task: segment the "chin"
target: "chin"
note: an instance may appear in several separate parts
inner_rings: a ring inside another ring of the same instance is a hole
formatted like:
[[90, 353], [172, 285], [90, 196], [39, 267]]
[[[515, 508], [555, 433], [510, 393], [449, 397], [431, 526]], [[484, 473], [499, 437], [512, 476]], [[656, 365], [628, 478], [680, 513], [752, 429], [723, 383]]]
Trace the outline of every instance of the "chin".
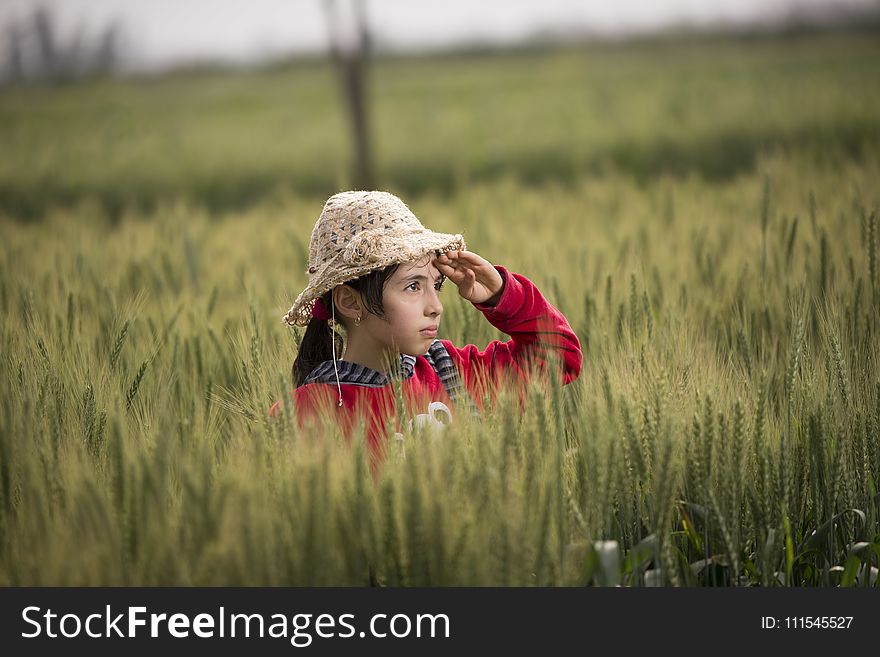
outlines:
[[406, 348], [401, 349], [401, 353], [415, 357], [423, 355], [428, 351], [433, 341], [433, 337], [431, 339], [422, 341], [419, 345], [411, 345]]

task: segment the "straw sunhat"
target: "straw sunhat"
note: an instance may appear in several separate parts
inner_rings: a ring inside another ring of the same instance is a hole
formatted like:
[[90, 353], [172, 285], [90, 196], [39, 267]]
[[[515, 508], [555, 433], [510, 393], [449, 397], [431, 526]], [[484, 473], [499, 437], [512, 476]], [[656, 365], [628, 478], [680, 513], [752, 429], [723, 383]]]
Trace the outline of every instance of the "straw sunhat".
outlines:
[[309, 250], [308, 284], [282, 319], [289, 325], [307, 326], [311, 318], [312, 308], [316, 299], [337, 285], [390, 265], [415, 260], [433, 251], [464, 250], [466, 245], [462, 235], [439, 233], [426, 229], [401, 200], [392, 194], [380, 191], [349, 191], [336, 194], [328, 199], [312, 231]]

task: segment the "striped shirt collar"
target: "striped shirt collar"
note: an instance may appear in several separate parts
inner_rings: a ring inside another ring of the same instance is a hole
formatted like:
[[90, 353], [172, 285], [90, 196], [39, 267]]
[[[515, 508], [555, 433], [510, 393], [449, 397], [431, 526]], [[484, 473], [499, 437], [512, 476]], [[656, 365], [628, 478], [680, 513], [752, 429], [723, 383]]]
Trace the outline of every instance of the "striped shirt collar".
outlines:
[[[401, 354], [398, 369], [389, 373], [383, 373], [366, 366], [342, 360], [336, 360], [336, 372], [332, 360], [324, 361], [315, 368], [305, 380], [303, 384], [314, 383], [335, 384], [337, 373], [340, 384], [355, 385], [374, 388], [380, 388], [389, 384], [393, 379], [408, 380], [414, 375], [416, 357], [406, 354]], [[470, 396], [464, 387], [457, 367], [442, 342], [435, 338], [429, 349], [423, 356], [437, 374], [451, 400], [457, 405], [463, 403], [471, 414], [479, 417], [479, 413]]]
[[401, 354], [397, 369], [384, 373], [363, 365], [343, 360], [337, 360], [335, 370], [333, 360], [326, 360], [319, 364], [305, 379], [304, 384], [315, 383], [335, 383], [337, 374], [341, 384], [356, 385], [368, 387], [383, 387], [389, 384], [391, 380], [406, 380], [412, 377], [414, 372], [416, 357], [406, 354]]

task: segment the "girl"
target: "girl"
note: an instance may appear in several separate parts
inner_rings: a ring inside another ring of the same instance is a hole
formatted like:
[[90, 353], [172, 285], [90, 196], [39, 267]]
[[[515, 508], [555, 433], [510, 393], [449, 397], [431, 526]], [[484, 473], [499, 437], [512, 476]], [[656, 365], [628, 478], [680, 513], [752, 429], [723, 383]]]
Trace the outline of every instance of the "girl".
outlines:
[[[308, 284], [283, 319], [287, 324], [307, 327], [292, 369], [294, 406], [301, 429], [306, 419], [330, 412], [338, 418], [346, 436], [362, 421], [374, 465], [383, 459], [389, 419], [394, 413], [395, 398], [390, 380], [399, 379], [408, 410], [428, 410], [415, 418], [418, 424], [438, 422], [463, 409], [477, 413], [485, 393], [494, 391], [506, 371], [523, 381], [532, 365], [544, 370], [551, 356], [562, 360], [561, 379], [564, 384], [578, 378], [583, 358], [578, 339], [564, 316], [549, 303], [529, 279], [468, 251], [462, 236], [428, 231], [399, 198], [386, 192], [349, 191], [328, 198], [310, 238]], [[473, 345], [457, 348], [448, 341], [437, 338], [443, 309], [438, 293], [447, 279], [457, 286], [459, 294], [473, 304], [492, 325], [514, 338], [508, 342], [492, 341], [483, 352]], [[275, 402], [269, 413], [275, 417], [282, 402]], [[345, 340], [333, 329], [340, 324], [345, 331]]]

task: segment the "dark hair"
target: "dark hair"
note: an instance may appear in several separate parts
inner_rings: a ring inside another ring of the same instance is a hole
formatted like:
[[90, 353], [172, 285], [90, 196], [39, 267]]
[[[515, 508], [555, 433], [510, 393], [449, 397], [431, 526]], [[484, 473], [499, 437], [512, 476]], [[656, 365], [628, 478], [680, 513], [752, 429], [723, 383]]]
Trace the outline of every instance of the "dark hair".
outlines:
[[[335, 343], [337, 358], [341, 355], [343, 344], [341, 336], [332, 330], [327, 320], [322, 320], [312, 317], [303, 336], [291, 373], [294, 387], [301, 386], [310, 373], [321, 363], [334, 357], [331, 340]], [[393, 264], [383, 269], [375, 271], [344, 283], [360, 293], [367, 311], [380, 317], [385, 317], [382, 299], [385, 284], [398, 268], [399, 264]], [[332, 289], [319, 298], [329, 310], [332, 302]], [[342, 317], [337, 308], [335, 312], [338, 319]]]

